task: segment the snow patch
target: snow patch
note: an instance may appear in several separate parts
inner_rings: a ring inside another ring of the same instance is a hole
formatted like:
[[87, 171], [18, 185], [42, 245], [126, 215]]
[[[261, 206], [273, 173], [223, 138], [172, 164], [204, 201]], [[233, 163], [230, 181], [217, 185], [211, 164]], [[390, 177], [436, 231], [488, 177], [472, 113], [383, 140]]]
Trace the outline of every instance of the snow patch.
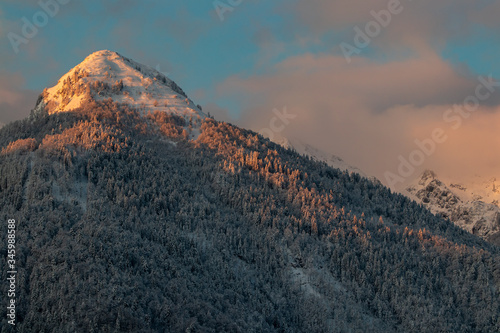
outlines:
[[84, 213], [87, 212], [87, 204], [88, 184], [88, 180], [79, 180], [81, 181], [76, 181], [71, 184], [69, 190], [65, 190], [55, 182], [52, 183], [52, 194], [55, 200], [72, 204], [76, 204], [81, 207], [81, 208]]
[[311, 285], [309, 276], [308, 276], [302, 268], [298, 268], [292, 267], [291, 269], [292, 281], [300, 285], [301, 289], [302, 290], [307, 294], [314, 297], [321, 298], [322, 296], [316, 291], [312, 285]]

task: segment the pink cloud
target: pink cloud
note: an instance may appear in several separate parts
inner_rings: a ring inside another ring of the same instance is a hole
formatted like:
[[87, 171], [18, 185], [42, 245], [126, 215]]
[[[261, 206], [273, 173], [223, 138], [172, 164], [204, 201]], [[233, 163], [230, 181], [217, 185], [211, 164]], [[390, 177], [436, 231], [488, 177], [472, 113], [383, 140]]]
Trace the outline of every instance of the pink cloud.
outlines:
[[388, 9], [390, 3], [399, 2], [403, 12], [391, 16], [390, 24], [373, 40], [372, 44], [388, 50], [409, 48], [419, 53], [428, 52], [433, 48], [442, 48], [449, 38], [464, 36], [468, 34], [473, 23], [489, 26], [498, 21], [496, 18], [499, 10], [498, 3], [494, 2], [485, 5], [479, 1], [461, 0], [421, 0], [417, 1], [405, 0], [383, 0], [361, 1], [339, 0], [318, 0], [314, 1], [300, 1], [284, 5], [286, 10], [292, 13], [297, 24], [316, 35], [331, 31], [343, 31], [347, 42], [352, 42], [355, 32], [345, 28], [358, 25], [363, 30], [366, 24], [374, 19], [372, 11], [378, 12]]
[[16, 74], [2, 73], [0, 71], [0, 123], [8, 123], [12, 121], [22, 119], [26, 117], [34, 106], [38, 95], [38, 93], [23, 88], [24, 84], [24, 80], [21, 76]]
[[[284, 135], [297, 137], [324, 150], [338, 155], [369, 173], [382, 179], [384, 172], [397, 168], [398, 156], [408, 154], [415, 148], [414, 140], [427, 138], [435, 127], [450, 127], [443, 120], [443, 113], [454, 104], [461, 104], [467, 96], [473, 94], [478, 83], [476, 78], [463, 76], [450, 65], [433, 53], [423, 57], [382, 64], [357, 57], [351, 65], [346, 65], [344, 58], [330, 55], [317, 56], [310, 54], [287, 59], [274, 67], [272, 73], [245, 78], [238, 76], [230, 77], [218, 87], [218, 92], [224, 99], [244, 94], [249, 102], [237, 123], [257, 131], [268, 126], [273, 116], [272, 110], [287, 107], [288, 112], [298, 116], [286, 127]], [[483, 106], [474, 114], [475, 119], [458, 131], [452, 131], [449, 142], [439, 148], [439, 152], [428, 159], [427, 165], [440, 171], [452, 166], [458, 172], [469, 172], [470, 166], [460, 162], [463, 151], [469, 151], [476, 161], [490, 161], [489, 165], [500, 166], [500, 157], [491, 156], [491, 151], [498, 148], [492, 139], [497, 126], [489, 131], [481, 129], [480, 123], [495, 122], [500, 125], [499, 116], [490, 106]], [[490, 104], [498, 103], [498, 98], [489, 100]], [[468, 139], [451, 140], [462, 135]], [[479, 164], [476, 168], [482, 169], [484, 165]], [[467, 146], [463, 146], [463, 140], [467, 141]]]

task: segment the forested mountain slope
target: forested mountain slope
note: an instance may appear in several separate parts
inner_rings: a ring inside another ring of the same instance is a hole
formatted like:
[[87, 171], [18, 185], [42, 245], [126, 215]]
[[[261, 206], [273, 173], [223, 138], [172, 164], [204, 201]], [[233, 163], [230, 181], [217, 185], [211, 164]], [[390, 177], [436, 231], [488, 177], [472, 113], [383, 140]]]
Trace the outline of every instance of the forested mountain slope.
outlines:
[[[189, 140], [189, 119], [159, 112], [142, 116], [139, 111], [108, 101], [92, 101], [70, 112], [48, 115], [39, 112], [30, 119], [11, 124], [0, 130], [0, 219], [17, 219], [18, 277], [18, 332], [496, 332], [500, 331], [500, 260], [498, 248], [429, 213], [424, 207], [356, 174], [349, 174], [301, 156], [268, 141], [250, 131], [205, 118], [197, 140]], [[2, 319], [2, 332], [9, 332], [5, 315]], [[1, 263], [5, 268], [6, 250], [2, 246]], [[5, 236], [7, 227], [3, 222], [0, 230]]]

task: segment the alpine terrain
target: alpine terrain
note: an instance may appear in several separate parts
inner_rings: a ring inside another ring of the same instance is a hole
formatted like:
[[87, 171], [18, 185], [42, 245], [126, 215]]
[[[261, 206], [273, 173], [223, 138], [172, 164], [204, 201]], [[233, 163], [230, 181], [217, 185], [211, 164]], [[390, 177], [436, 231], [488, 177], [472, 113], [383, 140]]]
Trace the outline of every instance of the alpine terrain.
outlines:
[[410, 198], [414, 198], [425, 206], [432, 212], [441, 216], [449, 219], [462, 228], [487, 240], [500, 246], [500, 182], [495, 178], [486, 179], [477, 175], [473, 180], [462, 183], [455, 182], [452, 180], [444, 180], [438, 176], [432, 170], [427, 170], [420, 177], [407, 187], [405, 192]]
[[[207, 117], [179, 86], [162, 74], [109, 50], [92, 54], [58, 81], [57, 86], [44, 90], [29, 118], [8, 124], [0, 130], [0, 218], [4, 221], [15, 219], [16, 313], [15, 332], [478, 332], [500, 332], [500, 248], [432, 213], [423, 206], [357, 173], [330, 167], [324, 160], [311, 158], [272, 142], [251, 131]], [[1, 332], [14, 331], [5, 314], [1, 320]], [[1, 267], [7, 267], [7, 247], [1, 247]], [[1, 223], [1, 234], [8, 235], [8, 223]], [[3, 310], [9, 305], [7, 297], [0, 298]], [[1, 293], [7, 296], [9, 285], [3, 282]], [[7, 280], [7, 268], [1, 278]]]

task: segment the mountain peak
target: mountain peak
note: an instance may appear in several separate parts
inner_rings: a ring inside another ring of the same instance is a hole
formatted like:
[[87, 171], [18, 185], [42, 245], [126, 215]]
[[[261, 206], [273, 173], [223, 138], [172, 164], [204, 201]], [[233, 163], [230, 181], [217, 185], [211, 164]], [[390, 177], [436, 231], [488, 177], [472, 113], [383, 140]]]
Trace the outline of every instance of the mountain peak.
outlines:
[[496, 178], [491, 178], [487, 181], [482, 178], [475, 178], [473, 182], [461, 183], [454, 182], [440, 176], [431, 170], [427, 170], [401, 193], [425, 205], [430, 211], [443, 217], [448, 218], [460, 227], [470, 232], [493, 242], [499, 245], [500, 209], [499, 202], [500, 194], [497, 190], [496, 183]]
[[111, 98], [115, 102], [125, 104], [139, 109], [144, 113], [151, 111], [161, 111], [187, 117], [193, 116], [206, 117], [198, 106], [188, 98], [185, 92], [173, 81], [155, 69], [125, 57], [116, 52], [108, 50], [101, 50], [91, 54], [61, 78], [55, 86], [44, 91], [35, 110], [46, 109], [49, 114], [74, 110], [93, 100], [97, 101]]
[[90, 67], [99, 68], [99, 65], [107, 65], [107, 63], [113, 63], [122, 62], [128, 60], [130, 60], [121, 55], [117, 52], [108, 50], [102, 50], [89, 54], [77, 67], [81, 68]]
[[96, 51], [88, 56], [87, 58], [98, 57], [106, 57], [111, 55], [118, 56], [123, 58], [119, 53], [114, 51], [108, 50], [98, 50], [100, 51]]
[[437, 176], [435, 172], [429, 169], [427, 169], [422, 173], [421, 178], [420, 176], [421, 181], [433, 180], [437, 178]]

